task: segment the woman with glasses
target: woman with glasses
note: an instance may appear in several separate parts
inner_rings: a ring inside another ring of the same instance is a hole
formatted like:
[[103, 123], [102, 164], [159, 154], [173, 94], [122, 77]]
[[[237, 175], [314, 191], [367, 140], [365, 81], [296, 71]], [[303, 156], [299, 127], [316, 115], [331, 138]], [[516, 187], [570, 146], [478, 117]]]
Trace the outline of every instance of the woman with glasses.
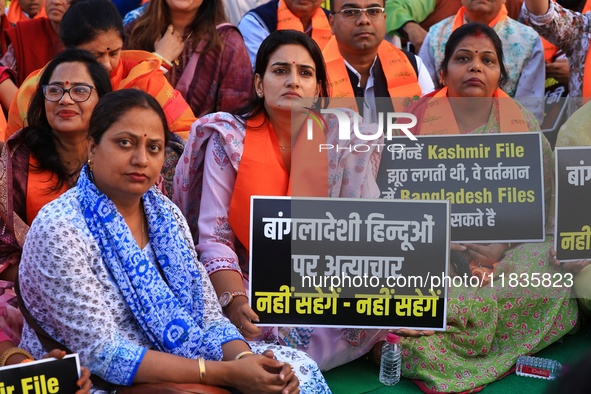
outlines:
[[48, 64], [40, 78], [40, 84], [33, 97], [28, 112], [28, 126], [14, 134], [3, 146], [0, 157], [0, 227], [4, 229], [0, 239], [0, 330], [7, 334], [14, 343], [19, 343], [22, 326], [22, 317], [17, 307], [13, 287], [26, 234], [33, 220], [42, 206], [58, 197], [76, 183], [80, 169], [87, 161], [86, 143], [90, 116], [100, 97], [111, 90], [109, 75], [90, 53], [82, 50], [71, 49], [63, 52]]
[[[114, 4], [109, 0], [74, 0], [63, 17], [60, 26], [60, 38], [65, 47], [84, 49], [92, 53], [95, 58], [109, 73], [113, 90], [128, 88], [141, 89], [156, 98], [165, 112], [170, 130], [174, 133], [168, 146], [163, 172], [164, 181], [163, 185], [169, 197], [172, 196], [172, 179], [177, 161], [181, 154], [184, 144], [183, 138], [187, 136], [191, 125], [195, 120], [193, 112], [180, 93], [174, 89], [166, 79], [162, 70], [162, 60], [155, 55], [142, 51], [122, 51], [124, 35], [122, 20]], [[29, 76], [21, 86], [10, 108], [5, 138], [22, 127], [26, 117], [26, 109], [38, 85], [40, 72]]]

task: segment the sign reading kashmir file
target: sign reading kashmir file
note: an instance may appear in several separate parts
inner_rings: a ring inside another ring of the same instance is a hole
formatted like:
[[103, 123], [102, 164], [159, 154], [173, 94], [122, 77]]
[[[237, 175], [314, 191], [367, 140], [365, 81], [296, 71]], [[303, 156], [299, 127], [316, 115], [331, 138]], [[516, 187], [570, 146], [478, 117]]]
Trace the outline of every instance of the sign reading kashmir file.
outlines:
[[253, 196], [251, 202], [250, 290], [251, 307], [259, 315], [261, 325], [273, 325], [364, 328], [410, 327], [420, 329], [445, 330], [447, 285], [441, 282], [442, 275], [447, 275], [447, 264], [449, 253], [449, 203], [445, 201], [407, 201], [331, 198], [263, 197]]
[[411, 141], [406, 138], [392, 138], [391, 143], [404, 145], [404, 149], [384, 150], [378, 175], [378, 185], [382, 193], [382, 198], [391, 199], [430, 200], [448, 200], [451, 204], [451, 240], [458, 242], [539, 242], [544, 240], [544, 206], [543, 165], [540, 133], [504, 133], [498, 134], [429, 136], [417, 136], [419, 141]]
[[76, 383], [79, 378], [80, 365], [77, 354], [70, 354], [61, 359], [47, 359], [39, 360], [23, 364], [18, 364], [0, 368], [0, 394], [53, 394], [57, 393], [64, 394], [74, 394], [78, 389]]
[[591, 147], [557, 147], [555, 151], [556, 183], [555, 201], [556, 205], [555, 235], [555, 246], [557, 260], [565, 261], [591, 258], [591, 212], [588, 208], [591, 197]]

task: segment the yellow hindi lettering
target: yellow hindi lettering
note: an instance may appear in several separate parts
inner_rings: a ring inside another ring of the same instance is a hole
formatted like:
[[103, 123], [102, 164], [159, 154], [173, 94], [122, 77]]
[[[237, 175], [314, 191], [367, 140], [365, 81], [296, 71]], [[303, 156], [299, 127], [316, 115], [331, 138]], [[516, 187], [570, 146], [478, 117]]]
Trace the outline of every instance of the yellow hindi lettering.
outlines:
[[429, 290], [431, 296], [424, 296], [421, 290], [415, 287], [416, 296], [412, 295], [406, 296], [393, 296], [397, 300], [396, 307], [396, 314], [399, 316], [409, 316], [422, 317], [423, 314], [430, 311], [432, 317], [436, 317], [437, 313], [437, 304], [442, 290], [433, 291], [435, 290]]
[[330, 294], [324, 293], [320, 287], [315, 287], [316, 293], [294, 293], [293, 295], [296, 299], [296, 312], [299, 314], [311, 314], [322, 315], [327, 310], [331, 310], [331, 314], [336, 315], [338, 303], [339, 293], [342, 289], [333, 289]]
[[369, 316], [373, 315], [378, 316], [389, 316], [390, 300], [395, 289], [382, 288], [378, 294], [356, 294], [355, 297], [357, 299], [356, 306], [356, 310], [358, 314], [364, 314]]
[[271, 313], [271, 311], [276, 314], [289, 314], [289, 310], [291, 293], [294, 289], [289, 287], [288, 285], [282, 285], [277, 292], [255, 292], [256, 302], [256, 309], [260, 312]]

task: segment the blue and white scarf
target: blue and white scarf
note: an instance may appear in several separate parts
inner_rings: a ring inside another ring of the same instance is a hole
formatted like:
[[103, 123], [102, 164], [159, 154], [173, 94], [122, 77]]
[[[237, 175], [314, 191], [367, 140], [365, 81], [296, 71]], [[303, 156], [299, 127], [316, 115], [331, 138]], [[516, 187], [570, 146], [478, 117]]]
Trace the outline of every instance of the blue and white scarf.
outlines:
[[204, 303], [202, 281], [194, 256], [181, 231], [169, 207], [164, 204], [163, 196], [153, 187], [143, 197], [144, 210], [147, 218], [149, 239], [161, 269], [162, 276], [158, 267], [151, 262], [137, 244], [128, 226], [112, 201], [89, 180], [88, 170], [86, 165], [81, 172], [77, 185], [78, 199], [87, 225], [100, 248], [103, 260], [124, 296], [141, 329], [158, 350], [189, 358], [203, 357], [212, 360], [222, 360], [221, 345], [228, 340], [217, 330], [204, 327]]

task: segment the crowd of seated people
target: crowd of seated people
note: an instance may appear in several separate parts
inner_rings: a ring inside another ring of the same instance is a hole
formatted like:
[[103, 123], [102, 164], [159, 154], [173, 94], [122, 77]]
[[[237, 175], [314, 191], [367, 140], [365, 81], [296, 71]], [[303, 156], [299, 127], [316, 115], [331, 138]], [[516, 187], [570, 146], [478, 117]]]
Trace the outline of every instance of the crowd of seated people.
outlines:
[[[81, 357], [80, 393], [90, 392], [90, 373], [94, 374], [95, 389], [156, 384], [189, 384], [214, 386], [245, 393], [330, 393], [322, 373], [366, 355], [375, 362], [388, 329], [258, 326], [259, 317], [248, 300], [251, 195], [380, 198], [377, 176], [383, 153], [377, 146], [363, 153], [349, 148], [372, 134], [380, 112], [413, 112], [418, 121], [411, 131], [418, 135], [443, 134], [539, 133], [545, 116], [544, 91], [547, 75], [569, 86], [568, 119], [557, 134], [556, 146], [591, 146], [588, 131], [591, 82], [588, 59], [591, 1], [510, 0], [471, 1], [325, 0], [187, 0], [13, 0], [6, 9], [0, 6], [2, 33], [0, 67], [0, 227], [0, 361], [6, 365], [44, 356], [63, 357], [63, 348], [44, 344], [37, 328]], [[520, 354], [535, 354], [572, 331], [591, 310], [591, 260], [557, 261], [554, 245], [554, 148], [542, 134], [543, 178], [546, 238], [539, 243], [453, 243], [450, 247], [465, 256], [473, 275], [573, 273], [574, 287], [542, 288], [523, 295], [485, 283], [479, 288], [449, 287], [445, 331], [392, 327], [402, 338], [402, 374], [427, 392], [464, 392], [492, 383], [511, 370]], [[340, 118], [320, 111], [338, 104], [341, 97], [352, 99], [343, 111], [351, 121], [358, 112], [363, 122], [341, 141]], [[396, 46], [395, 34], [412, 43], [417, 53]], [[317, 144], [331, 144], [342, 149], [316, 152]], [[311, 141], [303, 130], [313, 127]], [[37, 324], [21, 313], [25, 308]], [[13, 290], [18, 277], [20, 295]]]

